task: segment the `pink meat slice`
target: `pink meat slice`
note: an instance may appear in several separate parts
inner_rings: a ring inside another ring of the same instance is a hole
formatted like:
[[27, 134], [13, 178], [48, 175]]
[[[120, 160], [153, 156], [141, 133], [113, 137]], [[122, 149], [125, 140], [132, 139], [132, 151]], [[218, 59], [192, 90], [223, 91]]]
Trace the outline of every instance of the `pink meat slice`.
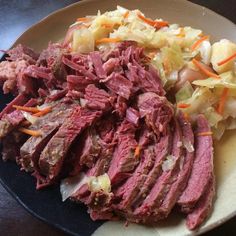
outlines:
[[182, 211], [188, 213], [194, 206], [200, 198], [204, 192], [211, 177], [213, 172], [213, 143], [212, 136], [201, 135], [201, 133], [211, 131], [207, 119], [202, 115], [198, 115], [197, 119], [197, 123], [195, 149], [195, 158], [191, 174], [186, 188], [180, 197], [178, 203], [181, 207]]

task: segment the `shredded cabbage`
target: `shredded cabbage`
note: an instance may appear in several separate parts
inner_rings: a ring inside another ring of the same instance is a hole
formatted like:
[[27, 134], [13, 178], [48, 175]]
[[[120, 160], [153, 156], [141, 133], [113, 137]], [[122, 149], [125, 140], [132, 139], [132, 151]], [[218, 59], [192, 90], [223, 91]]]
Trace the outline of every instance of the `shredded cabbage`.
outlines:
[[201, 88], [197, 88], [189, 99], [184, 100], [183, 103], [190, 104], [190, 106], [186, 108], [184, 108], [184, 112], [188, 113], [189, 114], [198, 114], [203, 112], [201, 111], [205, 111], [207, 108], [212, 106], [217, 100], [217, 98], [208, 88], [204, 87], [199, 87]]
[[221, 87], [225, 87], [229, 88], [236, 89], [236, 78], [233, 72], [234, 71], [229, 71], [222, 74], [220, 74], [220, 79], [213, 78], [209, 78], [204, 80], [196, 80], [192, 82], [192, 84], [200, 86], [209, 87], [207, 88]]
[[183, 87], [179, 89], [177, 93], [175, 94], [176, 102], [183, 101], [190, 98], [192, 95], [194, 91], [194, 90], [191, 85], [189, 81], [186, 81], [183, 86]]

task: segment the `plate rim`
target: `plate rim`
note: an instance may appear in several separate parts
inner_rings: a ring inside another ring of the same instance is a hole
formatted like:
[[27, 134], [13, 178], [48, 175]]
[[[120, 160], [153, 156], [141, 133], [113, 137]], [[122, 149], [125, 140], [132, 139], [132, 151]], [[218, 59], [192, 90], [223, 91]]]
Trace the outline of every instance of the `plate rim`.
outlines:
[[[100, 1], [98, 0], [81, 0], [81, 1], [70, 4], [69, 5], [56, 10], [52, 12], [35, 23], [33, 24], [21, 33], [11, 45], [9, 48], [10, 49], [20, 43], [21, 39], [23, 38], [25, 34], [27, 34], [36, 27], [40, 27], [41, 24], [43, 24], [48, 21], [52, 17], [76, 6], [83, 5], [85, 5], [90, 2], [98, 3]], [[17, 195], [15, 192], [10, 189], [4, 181], [0, 178], [0, 183], [15, 200], [27, 211], [33, 216], [45, 223], [63, 231], [69, 234], [74, 236], [78, 236], [79, 234], [71, 231], [58, 224], [53, 222], [49, 222], [44, 218], [39, 215], [29, 208], [27, 206]], [[201, 228], [198, 230], [194, 231], [190, 231], [186, 236], [190, 236], [199, 235], [207, 232], [219, 226], [220, 226], [232, 218], [236, 216], [236, 210], [232, 212], [232, 213], [225, 217], [211, 224], [206, 227]], [[205, 6], [186, 0], [179, 0], [177, 1], [183, 2], [196, 9], [199, 10], [199, 7], [204, 8], [209, 14], [214, 15], [215, 15], [225, 21], [233, 25], [236, 31], [236, 23], [224, 16]], [[4, 54], [0, 59], [4, 58]]]

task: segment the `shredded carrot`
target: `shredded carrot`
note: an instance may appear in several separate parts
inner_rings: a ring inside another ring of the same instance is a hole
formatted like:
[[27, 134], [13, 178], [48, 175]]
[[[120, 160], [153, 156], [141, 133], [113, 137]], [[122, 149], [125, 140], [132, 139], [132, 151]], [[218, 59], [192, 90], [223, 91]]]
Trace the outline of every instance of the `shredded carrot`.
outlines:
[[236, 53], [234, 53], [234, 54], [217, 63], [218, 66], [220, 66], [234, 59], [235, 57], [236, 59]]
[[140, 13], [138, 13], [137, 16], [146, 23], [152, 26], [157, 29], [159, 29], [163, 27], [167, 26], [170, 24], [166, 21], [153, 21], [152, 19], [148, 18], [147, 18]]
[[208, 37], [210, 36], [204, 36], [202, 37], [198, 40], [191, 46], [191, 50], [193, 51], [199, 47], [202, 42], [210, 38]]
[[206, 132], [201, 132], [196, 135], [198, 136], [212, 136], [213, 133], [210, 131]]
[[100, 25], [105, 28], [111, 29], [115, 26], [119, 26], [122, 24], [118, 23], [104, 23]]
[[230, 88], [224, 88], [222, 93], [220, 99], [217, 109], [217, 112], [220, 114], [222, 114], [224, 110], [225, 103], [228, 95], [229, 89]]
[[83, 18], [77, 18], [77, 20], [75, 21], [85, 22], [89, 21], [89, 18], [85, 17], [81, 17]]
[[21, 106], [13, 105], [14, 108], [18, 110], [27, 111], [25, 112], [30, 112], [34, 113], [39, 112], [39, 109], [35, 107], [29, 107]]
[[128, 18], [130, 12], [127, 10], [124, 14], [123, 16], [125, 19]]
[[141, 149], [139, 145], [135, 148], [134, 155], [134, 157], [139, 157], [140, 155]]
[[178, 103], [177, 106], [179, 108], [187, 108], [191, 106], [191, 104], [182, 103]]
[[37, 137], [42, 135], [42, 132], [39, 130], [32, 130], [24, 128], [21, 128], [17, 129], [21, 132], [22, 132], [29, 135]]
[[28, 126], [32, 124], [27, 120], [23, 120], [25, 121], [21, 122], [22, 127], [23, 126]]
[[38, 112], [33, 115], [37, 117], [43, 116], [52, 111], [52, 107], [46, 107], [45, 109], [41, 110]]
[[103, 39], [96, 40], [96, 44], [107, 43], [116, 43], [121, 41], [121, 39], [117, 38], [101, 38]]
[[208, 70], [202, 66], [200, 62], [195, 59], [192, 60], [192, 61], [195, 66], [201, 71], [209, 77], [212, 77], [218, 79], [220, 78], [219, 75], [216, 74]]

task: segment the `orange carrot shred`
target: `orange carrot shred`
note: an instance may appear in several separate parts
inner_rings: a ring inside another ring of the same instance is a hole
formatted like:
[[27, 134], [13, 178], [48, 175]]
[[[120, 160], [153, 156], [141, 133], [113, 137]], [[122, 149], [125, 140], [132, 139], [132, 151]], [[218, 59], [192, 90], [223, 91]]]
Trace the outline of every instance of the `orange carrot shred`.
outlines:
[[116, 23], [104, 23], [100, 25], [105, 28], [111, 29], [115, 26], [119, 26], [122, 24]]
[[121, 39], [117, 38], [101, 38], [103, 39], [96, 40], [96, 44], [107, 43], [116, 43], [121, 41]]
[[219, 114], [223, 114], [225, 103], [228, 95], [229, 89], [230, 88], [224, 88], [222, 93], [221, 96], [217, 109], [217, 111]]
[[177, 104], [177, 107], [180, 108], [187, 108], [191, 106], [191, 104], [181, 103]]
[[139, 157], [140, 155], [141, 149], [139, 145], [135, 148], [134, 155], [134, 157]]
[[123, 16], [125, 19], [128, 18], [130, 12], [127, 10], [124, 14]]
[[202, 42], [210, 38], [208, 37], [210, 36], [204, 36], [202, 37], [198, 40], [191, 46], [191, 50], [193, 51], [199, 47]]
[[32, 136], [39, 137], [37, 136], [42, 136], [42, 132], [39, 130], [32, 130], [24, 128], [20, 128], [18, 129], [19, 131]]
[[137, 16], [146, 23], [152, 26], [157, 29], [159, 29], [163, 27], [167, 26], [170, 24], [166, 21], [153, 21], [152, 19], [148, 18], [147, 18], [140, 13], [138, 13]]
[[86, 22], [90, 20], [86, 17], [81, 17], [83, 18], [77, 18], [77, 21], [84, 22]]
[[50, 107], [46, 107], [45, 109], [41, 110], [38, 112], [33, 115], [37, 117], [43, 116], [52, 111], [52, 108]]
[[206, 132], [201, 132], [196, 135], [198, 136], [211, 136], [213, 133], [210, 131]]
[[21, 106], [13, 105], [14, 108], [18, 110], [27, 111], [25, 112], [30, 112], [34, 113], [39, 112], [39, 109], [35, 107], [29, 107]]
[[236, 53], [234, 53], [234, 54], [217, 63], [218, 66], [220, 66], [234, 59], [235, 57], [236, 59]]
[[192, 60], [192, 61], [195, 66], [202, 72], [209, 77], [214, 77], [212, 78], [220, 79], [220, 76], [208, 70], [202, 66], [200, 62], [195, 59]]

